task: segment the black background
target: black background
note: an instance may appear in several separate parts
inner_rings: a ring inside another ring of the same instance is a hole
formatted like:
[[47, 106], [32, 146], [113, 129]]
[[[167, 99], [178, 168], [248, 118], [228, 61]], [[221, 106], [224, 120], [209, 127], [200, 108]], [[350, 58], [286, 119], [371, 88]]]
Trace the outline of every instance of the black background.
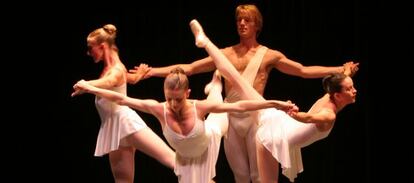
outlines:
[[[5, 55], [10, 55], [12, 66], [4, 68], [16, 74], [3, 74], [13, 89], [6, 89], [5, 100], [12, 101], [5, 112], [17, 120], [5, 120], [17, 136], [8, 137], [5, 144], [7, 156], [11, 160], [6, 169], [22, 176], [5, 175], [15, 179], [28, 179], [46, 182], [113, 182], [108, 157], [93, 157], [100, 121], [91, 94], [71, 98], [72, 86], [77, 80], [97, 78], [102, 70], [102, 64], [94, 64], [92, 59], [86, 55], [86, 37], [91, 31], [108, 23], [114, 24], [118, 30], [117, 44], [122, 62], [129, 68], [144, 62], [154, 67], [182, 63], [189, 63], [208, 55], [203, 49], [196, 48], [188, 23], [195, 18], [202, 24], [206, 33], [217, 46], [221, 48], [239, 43], [233, 12], [239, 3], [250, 2], [257, 4], [262, 13], [264, 22], [263, 30], [258, 39], [261, 44], [280, 51], [291, 59], [306, 65], [338, 66], [349, 60], [360, 62], [360, 69], [353, 79], [358, 93], [357, 102], [347, 107], [338, 114], [335, 127], [327, 138], [302, 149], [304, 172], [299, 174], [295, 182], [377, 182], [381, 180], [409, 182], [413, 180], [401, 165], [410, 166], [413, 152], [409, 148], [409, 119], [401, 101], [409, 105], [410, 92], [408, 88], [412, 78], [409, 65], [412, 61], [414, 50], [412, 45], [413, 35], [412, 7], [397, 2], [379, 1], [302, 1], [282, 0], [234, 1], [156, 1], [127, 3], [113, 2], [101, 2], [93, 5], [36, 3], [13, 6], [12, 13], [2, 14], [5, 21], [4, 36], [8, 42]], [[303, 110], [307, 110], [317, 98], [322, 95], [321, 79], [302, 79], [272, 70], [264, 95], [266, 99], [292, 100]], [[144, 154], [137, 152], [135, 182], [177, 182], [174, 173]], [[128, 96], [155, 99], [163, 101], [162, 78], [151, 78], [128, 86]], [[204, 99], [203, 87], [211, 78], [212, 72], [190, 76], [191, 98]], [[222, 149], [217, 164], [216, 182], [234, 182]], [[162, 136], [159, 124], [153, 116], [137, 112], [158, 135]], [[280, 175], [280, 182], [289, 182], [284, 176]]]

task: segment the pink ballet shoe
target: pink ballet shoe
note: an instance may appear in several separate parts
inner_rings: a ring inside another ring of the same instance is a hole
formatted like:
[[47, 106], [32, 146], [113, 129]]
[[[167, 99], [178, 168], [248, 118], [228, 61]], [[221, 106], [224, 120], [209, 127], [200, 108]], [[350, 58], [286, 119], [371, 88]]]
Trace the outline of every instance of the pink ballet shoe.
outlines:
[[213, 75], [212, 80], [205, 86], [204, 91], [205, 94], [208, 95], [213, 87], [221, 87], [219, 88], [220, 92], [222, 90], [221, 75], [219, 71], [217, 69]]
[[190, 26], [192, 31], [194, 35], [196, 40], [195, 41], [196, 46], [200, 48], [203, 48], [208, 44], [209, 40], [206, 36], [204, 32], [202, 27], [196, 19], [194, 19], [190, 21]]

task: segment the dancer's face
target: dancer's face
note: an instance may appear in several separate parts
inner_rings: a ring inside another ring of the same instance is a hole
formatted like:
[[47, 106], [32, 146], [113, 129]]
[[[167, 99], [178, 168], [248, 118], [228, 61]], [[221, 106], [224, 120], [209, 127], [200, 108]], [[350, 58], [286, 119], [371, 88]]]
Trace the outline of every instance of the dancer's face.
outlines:
[[183, 107], [185, 106], [187, 98], [188, 98], [190, 91], [189, 89], [185, 90], [186, 89], [173, 89], [175, 90], [170, 89], [166, 89], [164, 90], [165, 96], [165, 98], [169, 108], [170, 109], [174, 112], [177, 113], [182, 110]]
[[342, 89], [340, 93], [338, 93], [338, 97], [340, 101], [344, 103], [346, 105], [352, 103], [354, 103], [356, 99], [357, 90], [354, 87], [354, 85], [352, 80], [350, 77], [346, 77], [341, 83]]
[[100, 62], [98, 61], [102, 60], [103, 50], [103, 44], [97, 44], [96, 42], [92, 41], [88, 41], [87, 46], [88, 50], [87, 51], [87, 55], [91, 56], [94, 60], [95, 63]]
[[246, 38], [254, 36], [254, 37], [256, 36], [257, 28], [256, 23], [254, 18], [250, 13], [246, 12], [242, 12], [238, 15], [237, 20], [237, 29], [240, 37], [244, 37]]

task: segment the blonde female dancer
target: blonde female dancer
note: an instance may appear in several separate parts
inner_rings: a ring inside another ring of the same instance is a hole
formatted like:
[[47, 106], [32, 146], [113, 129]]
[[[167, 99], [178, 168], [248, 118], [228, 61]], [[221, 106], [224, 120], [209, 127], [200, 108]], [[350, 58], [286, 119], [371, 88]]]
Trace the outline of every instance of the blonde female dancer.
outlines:
[[[116, 183], [129, 182], [133, 182], [135, 169], [135, 151], [137, 149], [156, 159], [164, 165], [172, 169], [175, 167], [175, 154], [167, 144], [149, 128], [136, 112], [126, 106], [121, 106], [104, 98], [96, 96], [95, 102], [101, 121], [100, 127], [95, 150], [95, 156], [103, 156], [109, 153], [109, 159], [113, 176]], [[127, 81], [132, 80], [139, 80], [139, 78], [130, 78], [132, 76], [128, 74], [118, 55], [118, 49], [115, 43], [116, 33], [116, 27], [110, 23], [100, 28], [96, 29], [89, 34], [87, 38], [88, 49], [87, 54], [92, 57], [95, 63], [104, 63], [104, 68], [99, 79], [86, 81], [82, 80], [82, 82], [95, 87], [110, 90], [121, 95], [126, 95]], [[83, 93], [75, 83], [73, 96]], [[142, 74], [133, 76], [133, 77], [141, 76], [145, 73], [146, 67], [144, 64], [139, 71], [143, 70]]]

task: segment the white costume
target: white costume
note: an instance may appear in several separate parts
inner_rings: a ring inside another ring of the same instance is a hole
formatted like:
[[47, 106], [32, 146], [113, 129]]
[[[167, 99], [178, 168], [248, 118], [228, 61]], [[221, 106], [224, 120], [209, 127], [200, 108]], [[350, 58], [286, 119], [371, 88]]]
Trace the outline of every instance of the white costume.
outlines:
[[278, 160], [282, 167], [282, 173], [292, 182], [294, 182], [294, 178], [296, 178], [298, 173], [303, 172], [303, 167], [301, 153], [301, 148], [309, 145], [328, 136], [332, 128], [329, 130], [323, 132], [319, 131], [314, 123], [304, 123], [297, 121], [282, 111], [275, 109], [262, 109], [260, 119], [261, 124], [258, 129], [257, 134], [257, 139], [263, 144], [266, 149], [272, 153], [272, 156]]
[[[253, 182], [259, 182], [255, 178], [255, 172], [252, 172], [252, 166], [255, 166], [257, 172], [257, 160], [255, 148], [249, 149], [248, 141], [255, 143], [250, 139], [252, 130], [257, 135], [252, 137], [257, 140], [266, 147], [272, 154], [281, 164], [283, 169], [283, 174], [289, 178], [292, 182], [299, 172], [303, 171], [301, 155], [301, 148], [328, 136], [332, 128], [329, 130], [322, 132], [318, 130], [315, 124], [309, 123], [304, 123], [297, 121], [288, 115], [283, 111], [272, 108], [260, 110], [259, 114], [255, 113], [255, 116], [248, 114], [244, 116], [244, 114], [229, 115], [229, 125], [228, 138], [225, 138], [225, 147], [227, 158], [235, 176], [237, 182], [248, 181], [252, 178]], [[190, 24], [193, 32], [196, 36], [196, 45], [200, 47], [205, 47], [206, 50], [213, 59], [217, 69], [222, 73], [224, 77], [231, 81], [233, 85], [237, 85], [241, 91], [237, 91], [233, 88], [228, 94], [227, 101], [232, 102], [243, 99], [258, 100], [266, 100], [252, 87], [263, 57], [267, 50], [263, 45], [258, 49], [241, 76], [225, 55], [213, 44], [205, 37], [201, 25], [196, 21], [192, 21]], [[250, 177], [244, 172], [248, 171], [242, 161], [248, 156], [250, 163]], [[258, 114], [258, 119], [250, 121], [238, 121], [233, 117], [237, 117], [240, 119], [250, 117], [254, 117]], [[254, 151], [254, 161], [252, 161], [251, 154], [242, 151]], [[257, 124], [257, 131], [251, 128], [255, 128]], [[232, 146], [229, 144], [237, 144]], [[230, 140], [230, 137], [235, 138]]]
[[[224, 144], [226, 156], [237, 181], [247, 181], [251, 179], [255, 182], [258, 182], [258, 174], [255, 136], [256, 136], [258, 121], [258, 111], [241, 112], [236, 112], [228, 113], [229, 123], [229, 128], [227, 136], [225, 138]], [[249, 62], [242, 74], [242, 77], [252, 86], [256, 77], [259, 68], [262, 62], [264, 56], [268, 48], [262, 45], [256, 52]], [[226, 99], [225, 101], [230, 103], [242, 100], [238, 89], [233, 88], [227, 92]]]
[[[95, 156], [102, 156], [112, 151], [117, 150], [121, 146], [127, 146], [129, 145], [124, 137], [147, 127], [146, 123], [145, 123], [135, 111], [130, 108], [126, 106], [122, 106], [103, 98], [96, 96], [95, 100], [95, 104], [98, 112], [101, 119], [101, 123], [96, 146], [95, 152]], [[123, 84], [122, 86], [110, 88], [110, 90], [118, 92], [126, 95], [126, 84]]]
[[[248, 144], [248, 142], [254, 143], [255, 141], [250, 139], [258, 139], [259, 143], [263, 144], [267, 150], [269, 150], [277, 161], [281, 163], [283, 169], [282, 173], [289, 178], [292, 182], [299, 172], [303, 170], [300, 148], [308, 145], [329, 135], [330, 131], [320, 132], [314, 124], [307, 124], [297, 121], [288, 115], [283, 111], [272, 108], [259, 110], [261, 112], [229, 114], [229, 125], [228, 138], [225, 138], [225, 148], [227, 157], [234, 174], [240, 176], [236, 181], [250, 180], [244, 172], [250, 168], [250, 176], [254, 182], [255, 171], [251, 167], [258, 165], [254, 163], [250, 163], [250, 167], [243, 167], [243, 157], [249, 156], [249, 162], [256, 162], [256, 152], [254, 146]], [[263, 46], [259, 49], [249, 63], [242, 75], [239, 74], [234, 67], [222, 53], [213, 45], [207, 50], [214, 60], [217, 68], [223, 75], [240, 87], [242, 91], [231, 90], [226, 101], [234, 101], [243, 99], [258, 100], [265, 100], [252, 86], [262, 59], [259, 53], [264, 54], [267, 48]], [[245, 143], [246, 147], [237, 149], [238, 146], [230, 146], [227, 140], [231, 137], [236, 138], [235, 143]], [[249, 153], [243, 155], [244, 151], [252, 150], [253, 156]], [[232, 166], [232, 162], [239, 163], [239, 166]], [[250, 118], [252, 121], [244, 120]], [[241, 116], [245, 114], [245, 119]], [[256, 136], [251, 137], [252, 133]], [[257, 115], [258, 119], [254, 120]], [[239, 178], [244, 176], [245, 179]], [[239, 119], [243, 120], [237, 121]]]
[[163, 133], [167, 141], [176, 151], [176, 166], [173, 170], [177, 176], [180, 183], [208, 183], [216, 176], [215, 168], [219, 152], [221, 139], [222, 135], [220, 127], [209, 121], [214, 119], [214, 115], [223, 115], [221, 114], [210, 114], [208, 118], [204, 121], [197, 118], [196, 102], [193, 101], [195, 121], [194, 127], [188, 135], [177, 134], [168, 126], [166, 113], [167, 109], [164, 102], [164, 118], [165, 124], [163, 127]]

